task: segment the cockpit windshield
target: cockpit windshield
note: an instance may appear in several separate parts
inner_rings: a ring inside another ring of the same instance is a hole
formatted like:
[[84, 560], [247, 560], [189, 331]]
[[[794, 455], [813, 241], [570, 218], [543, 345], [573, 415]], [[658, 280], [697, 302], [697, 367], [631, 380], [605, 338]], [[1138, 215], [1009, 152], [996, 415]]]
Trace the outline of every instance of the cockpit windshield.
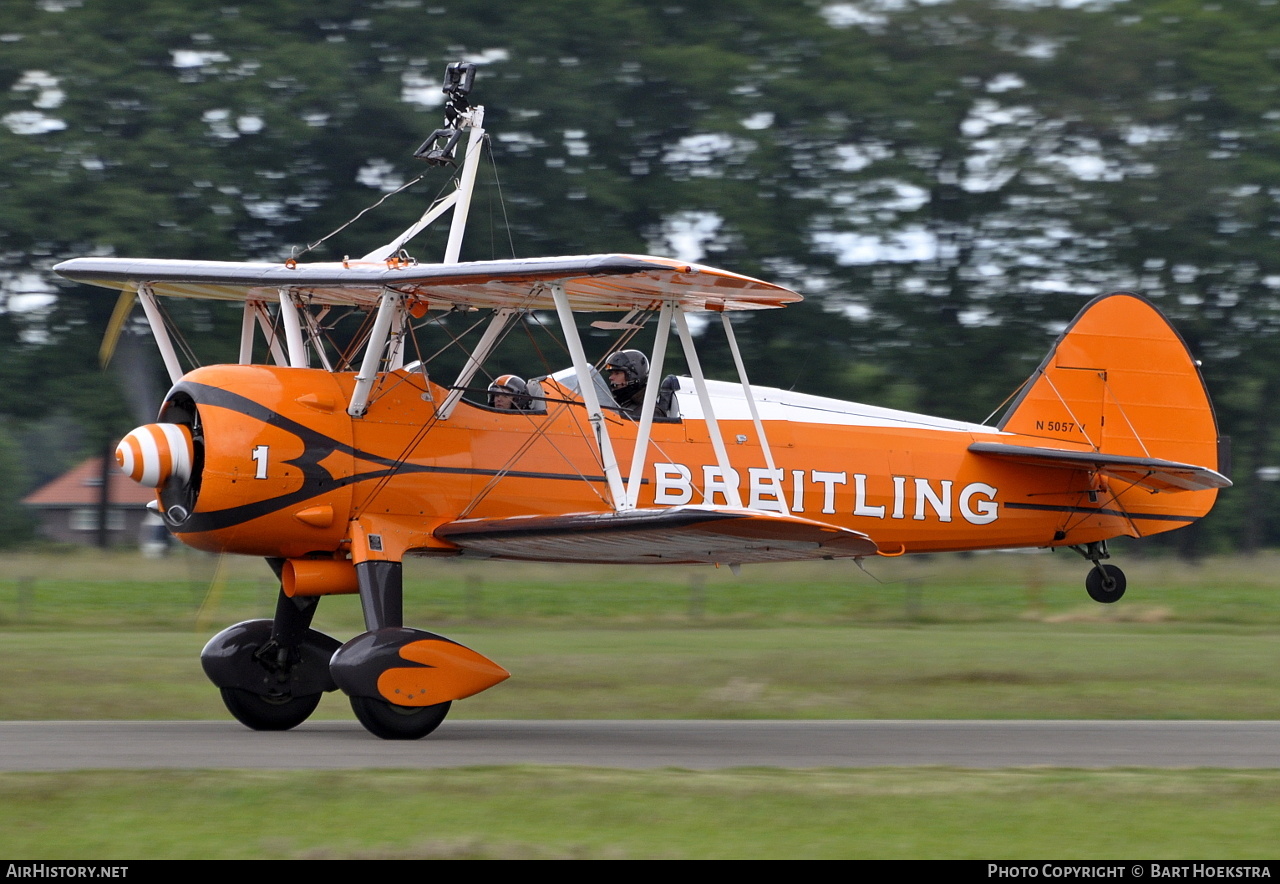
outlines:
[[[679, 379], [672, 375], [668, 375], [661, 381], [656, 401], [655, 421], [679, 421], [680, 412], [675, 393], [680, 389]], [[598, 400], [602, 409], [618, 412], [637, 420], [640, 409], [638, 402], [633, 406], [619, 405], [613, 393], [598, 370], [590, 366], [589, 371], [592, 378]], [[547, 376], [564, 389], [580, 396], [580, 391], [577, 374], [571, 366]], [[542, 382], [545, 378], [531, 380], [530, 385]]]
[[[598, 400], [602, 408], [611, 408], [616, 409], [612, 392], [603, 378], [595, 367], [591, 366], [589, 370]], [[581, 393], [578, 378], [574, 368], [570, 366], [554, 373], [549, 376], [564, 388], [575, 393]]]

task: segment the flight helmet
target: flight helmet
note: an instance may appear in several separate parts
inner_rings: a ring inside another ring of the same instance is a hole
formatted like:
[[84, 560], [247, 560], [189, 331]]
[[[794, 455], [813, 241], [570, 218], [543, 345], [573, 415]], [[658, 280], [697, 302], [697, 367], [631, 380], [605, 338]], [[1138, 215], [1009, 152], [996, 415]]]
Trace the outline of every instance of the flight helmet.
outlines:
[[647, 357], [641, 352], [637, 350], [621, 350], [610, 355], [604, 364], [603, 371], [606, 376], [611, 371], [620, 370], [625, 373], [625, 381], [624, 386], [630, 386], [634, 384], [642, 384], [647, 380], [649, 371], [649, 363]]
[[495, 407], [495, 395], [504, 394], [513, 396], [514, 408], [527, 411], [531, 402], [526, 382], [517, 376], [510, 374], [497, 377], [488, 387], [488, 403], [490, 407]]

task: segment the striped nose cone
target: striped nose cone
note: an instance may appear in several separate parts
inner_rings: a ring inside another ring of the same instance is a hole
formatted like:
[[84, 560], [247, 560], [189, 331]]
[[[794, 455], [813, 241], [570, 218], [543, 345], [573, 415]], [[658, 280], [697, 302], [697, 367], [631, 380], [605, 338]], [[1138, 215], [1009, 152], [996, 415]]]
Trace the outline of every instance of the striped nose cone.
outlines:
[[157, 423], [143, 426], [131, 431], [119, 444], [115, 452], [117, 461], [123, 472], [135, 481], [147, 487], [160, 488], [171, 476], [185, 482], [192, 476], [193, 444], [189, 426], [169, 423]]

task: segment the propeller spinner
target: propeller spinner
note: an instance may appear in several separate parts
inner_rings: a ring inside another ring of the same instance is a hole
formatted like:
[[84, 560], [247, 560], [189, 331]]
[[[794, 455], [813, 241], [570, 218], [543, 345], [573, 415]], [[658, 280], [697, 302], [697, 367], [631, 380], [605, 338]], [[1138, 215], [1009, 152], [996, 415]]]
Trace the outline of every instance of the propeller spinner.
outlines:
[[172, 423], [152, 423], [135, 429], [125, 436], [116, 449], [116, 459], [123, 472], [135, 481], [145, 486], [160, 489], [172, 477], [184, 482], [191, 478], [194, 455], [194, 447], [190, 427]]

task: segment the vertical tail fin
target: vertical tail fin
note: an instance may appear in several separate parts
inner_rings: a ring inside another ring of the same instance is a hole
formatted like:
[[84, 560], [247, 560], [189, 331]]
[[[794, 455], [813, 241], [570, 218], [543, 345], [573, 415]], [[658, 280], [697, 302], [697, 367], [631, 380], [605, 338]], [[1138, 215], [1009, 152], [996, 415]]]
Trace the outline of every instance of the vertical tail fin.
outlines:
[[1219, 470], [1219, 438], [1215, 416], [1198, 368], [1182, 339], [1153, 303], [1130, 293], [1116, 293], [1095, 298], [1073, 320], [998, 424], [1000, 430], [1062, 443], [1083, 443], [1105, 454], [1163, 459]]

